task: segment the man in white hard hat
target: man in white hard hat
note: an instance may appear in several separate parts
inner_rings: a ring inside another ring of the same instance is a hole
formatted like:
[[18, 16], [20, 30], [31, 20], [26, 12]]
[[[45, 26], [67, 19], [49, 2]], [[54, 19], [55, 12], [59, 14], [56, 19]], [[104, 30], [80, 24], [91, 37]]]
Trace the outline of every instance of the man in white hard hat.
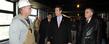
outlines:
[[[28, 40], [27, 37], [28, 39], [27, 34], [28, 36], [28, 31], [34, 32], [32, 31], [34, 30], [29, 30], [31, 22], [28, 17], [30, 15], [31, 11], [31, 5], [28, 0], [19, 0], [18, 5], [19, 3], [19, 15], [18, 15], [14, 17], [10, 26], [9, 33], [9, 37], [10, 37], [9, 39], [9, 43], [12, 44], [26, 44], [25, 41]], [[27, 44], [34, 44], [32, 43], [28, 42], [30, 43]]]

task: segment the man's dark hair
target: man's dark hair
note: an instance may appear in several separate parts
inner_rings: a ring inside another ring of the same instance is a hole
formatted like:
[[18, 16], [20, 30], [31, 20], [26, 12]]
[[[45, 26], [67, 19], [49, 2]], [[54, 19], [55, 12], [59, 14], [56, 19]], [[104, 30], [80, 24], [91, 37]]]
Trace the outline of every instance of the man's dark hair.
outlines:
[[93, 17], [94, 17], [98, 16], [94, 14], [96, 14], [93, 8], [89, 7], [85, 8], [85, 10], [88, 9], [92, 10], [90, 11], [93, 12]]
[[89, 9], [94, 13], [94, 9], [90, 8], [87, 8], [84, 10]]
[[59, 10], [62, 10], [62, 7], [60, 5], [56, 5], [55, 8], [59, 8]]

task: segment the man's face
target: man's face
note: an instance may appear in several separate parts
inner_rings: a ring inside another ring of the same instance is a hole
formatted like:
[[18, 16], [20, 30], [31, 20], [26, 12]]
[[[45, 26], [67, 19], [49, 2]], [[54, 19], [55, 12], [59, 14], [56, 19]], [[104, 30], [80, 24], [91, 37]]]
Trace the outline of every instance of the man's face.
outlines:
[[93, 13], [91, 10], [92, 9], [86, 9], [85, 12], [85, 18], [89, 18], [92, 17]]
[[21, 13], [25, 15], [25, 16], [29, 16], [31, 13], [31, 6], [26, 6], [22, 8], [21, 9]]
[[60, 8], [55, 8], [55, 14], [56, 16], [60, 16], [62, 11], [63, 10], [58, 9]]

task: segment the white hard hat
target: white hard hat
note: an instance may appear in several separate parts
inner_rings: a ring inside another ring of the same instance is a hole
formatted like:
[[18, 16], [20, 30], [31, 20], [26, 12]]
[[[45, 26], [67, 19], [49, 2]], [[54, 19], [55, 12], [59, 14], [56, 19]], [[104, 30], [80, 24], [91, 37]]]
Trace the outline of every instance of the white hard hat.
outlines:
[[19, 0], [18, 5], [19, 5], [19, 9], [20, 8], [31, 5], [29, 1], [27, 0]]

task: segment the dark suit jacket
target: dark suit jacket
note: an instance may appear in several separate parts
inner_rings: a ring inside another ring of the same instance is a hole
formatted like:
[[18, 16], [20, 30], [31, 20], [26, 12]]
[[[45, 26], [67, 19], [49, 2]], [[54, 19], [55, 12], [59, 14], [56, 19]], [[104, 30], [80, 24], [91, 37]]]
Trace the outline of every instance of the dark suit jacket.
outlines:
[[85, 22], [85, 20], [80, 21], [80, 23], [77, 37], [77, 44], [101, 44], [101, 34], [102, 36], [101, 31], [101, 21], [98, 19], [94, 17], [92, 17], [91, 21], [88, 23]]
[[70, 38], [71, 38], [70, 27], [70, 23], [69, 19], [63, 16], [62, 15], [62, 20], [59, 28], [57, 22], [57, 17], [54, 17], [51, 22], [51, 26], [50, 33], [51, 31], [50, 38], [51, 40], [52, 38], [52, 44], [66, 44], [71, 41]]

